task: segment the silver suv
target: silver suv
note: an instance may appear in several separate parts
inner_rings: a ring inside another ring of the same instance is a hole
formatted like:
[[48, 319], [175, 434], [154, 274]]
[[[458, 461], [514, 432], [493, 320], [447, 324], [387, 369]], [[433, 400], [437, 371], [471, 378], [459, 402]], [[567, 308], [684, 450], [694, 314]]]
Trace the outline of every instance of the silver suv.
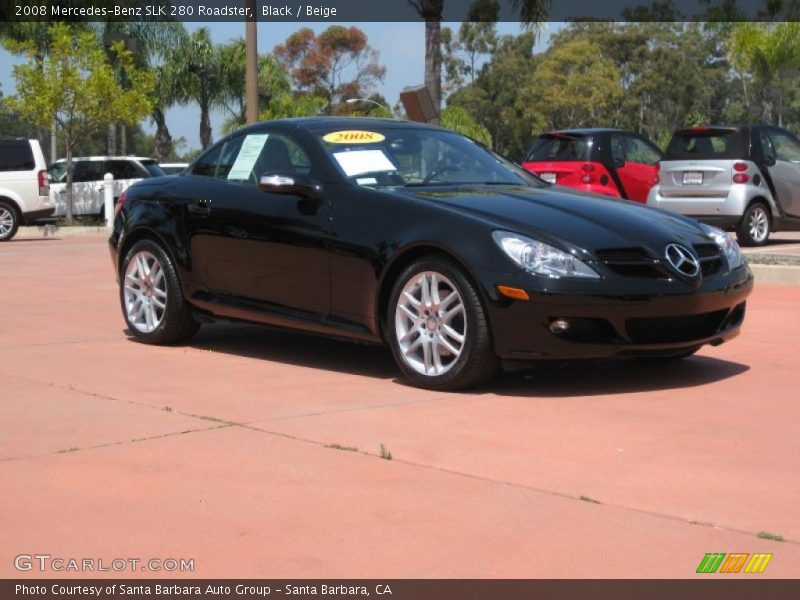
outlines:
[[13, 238], [21, 224], [33, 224], [53, 214], [55, 209], [49, 199], [49, 184], [44, 157], [38, 140], [14, 139], [12, 140], [0, 140], [0, 242], [7, 241]]
[[660, 164], [659, 181], [650, 191], [647, 202], [649, 206], [670, 210], [728, 230], [735, 230], [741, 245], [758, 246], [766, 243], [772, 231], [787, 230], [800, 231], [800, 140], [783, 128], [759, 125], [700, 127], [676, 131]]

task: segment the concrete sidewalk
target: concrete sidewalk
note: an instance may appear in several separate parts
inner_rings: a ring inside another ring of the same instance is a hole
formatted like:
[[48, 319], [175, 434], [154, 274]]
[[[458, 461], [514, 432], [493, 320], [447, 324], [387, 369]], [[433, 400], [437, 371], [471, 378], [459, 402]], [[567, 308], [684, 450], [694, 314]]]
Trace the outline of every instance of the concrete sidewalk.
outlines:
[[[189, 346], [150, 347], [127, 338], [104, 236], [12, 241], [0, 247], [0, 273], [13, 275], [0, 296], [0, 482], [0, 514], [5, 514], [0, 577], [41, 576], [14, 570], [13, 557], [21, 553], [44, 553], [67, 558], [194, 558], [196, 577], [691, 577], [706, 552], [770, 552], [775, 555], [762, 577], [800, 577], [800, 446], [795, 347], [800, 333], [800, 287], [757, 284], [741, 337], [681, 363], [646, 365], [635, 362], [605, 362], [505, 376], [473, 394], [435, 393], [406, 386], [386, 350], [240, 325], [208, 325]], [[48, 576], [83, 576], [79, 573], [44, 573]], [[393, 460], [380, 459], [381, 444]]]

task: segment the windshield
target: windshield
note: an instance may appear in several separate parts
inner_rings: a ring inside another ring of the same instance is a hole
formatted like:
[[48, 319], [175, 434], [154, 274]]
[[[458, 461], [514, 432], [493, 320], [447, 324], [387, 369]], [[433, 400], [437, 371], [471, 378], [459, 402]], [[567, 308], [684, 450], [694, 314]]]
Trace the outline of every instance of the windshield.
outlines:
[[547, 134], [540, 137], [535, 141], [526, 158], [526, 162], [543, 161], [589, 161], [592, 142], [592, 137], [563, 134]]
[[512, 163], [471, 140], [453, 132], [429, 129], [377, 127], [366, 130], [337, 130], [321, 133], [319, 139], [326, 151], [345, 177], [356, 184], [371, 187], [472, 184], [543, 185], [540, 181]]

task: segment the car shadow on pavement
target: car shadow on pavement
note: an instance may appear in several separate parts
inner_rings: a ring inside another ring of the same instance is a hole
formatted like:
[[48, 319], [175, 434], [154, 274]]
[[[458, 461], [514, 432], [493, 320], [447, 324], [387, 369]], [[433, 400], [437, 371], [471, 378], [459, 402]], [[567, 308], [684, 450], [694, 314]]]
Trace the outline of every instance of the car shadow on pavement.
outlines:
[[747, 365], [700, 355], [682, 360], [670, 361], [619, 359], [574, 362], [563, 365], [541, 366], [529, 371], [512, 373], [499, 377], [488, 386], [494, 394], [513, 396], [562, 397], [635, 393], [689, 388], [710, 384], [740, 375], [751, 368]]
[[[561, 397], [632, 393], [697, 387], [734, 377], [748, 371], [750, 366], [700, 355], [680, 361], [641, 361], [630, 359], [573, 362], [565, 365], [541, 365], [526, 371], [499, 374], [491, 382], [467, 393], [518, 396]], [[272, 329], [253, 325], [220, 323], [204, 326], [192, 341], [191, 347], [250, 358], [394, 381], [402, 385], [409, 385], [401, 376], [388, 348], [355, 343], [306, 334]]]
[[298, 332], [292, 332], [254, 325], [226, 323], [205, 324], [191, 342], [192, 347], [245, 357], [319, 369], [329, 370], [383, 379], [397, 378], [399, 374], [388, 348], [380, 346], [362, 344]]

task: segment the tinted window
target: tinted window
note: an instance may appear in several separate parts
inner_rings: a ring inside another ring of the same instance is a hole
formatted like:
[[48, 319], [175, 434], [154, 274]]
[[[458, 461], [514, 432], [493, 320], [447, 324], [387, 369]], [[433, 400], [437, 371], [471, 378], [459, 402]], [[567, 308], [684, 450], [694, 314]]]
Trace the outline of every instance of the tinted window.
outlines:
[[674, 135], [665, 154], [665, 159], [725, 159], [746, 158], [747, 154], [742, 132], [722, 129], [700, 129], [678, 132]]
[[280, 134], [270, 133], [266, 142], [253, 169], [254, 173], [259, 177], [267, 173], [298, 174], [309, 175], [311, 168], [310, 159], [300, 146], [290, 138]]
[[774, 131], [769, 131], [769, 136], [774, 156], [778, 160], [797, 163], [800, 162], [800, 145], [794, 137], [782, 132]]
[[199, 176], [214, 177], [215, 175], [217, 164], [219, 160], [223, 145], [219, 144], [196, 160], [191, 170], [191, 174]]
[[140, 161], [142, 166], [147, 170], [148, 174], [152, 177], [160, 177], [166, 175], [165, 171], [161, 168], [155, 160], [150, 161]]
[[529, 152], [526, 161], [560, 161], [589, 160], [591, 148], [592, 138], [588, 136], [563, 135], [545, 135], [536, 140]]
[[145, 177], [146, 175], [136, 164], [131, 161], [123, 160], [116, 160], [112, 161], [107, 161], [106, 166], [107, 171], [111, 173], [115, 179], [139, 179]]
[[33, 154], [28, 140], [14, 140], [12, 141], [0, 141], [0, 171], [29, 171], [35, 169], [35, 164]]
[[645, 165], [655, 165], [660, 161], [661, 155], [659, 151], [642, 139], [633, 135], [621, 134], [612, 137], [612, 155], [615, 160], [619, 159]]
[[73, 164], [73, 182], [77, 183], [86, 182], [103, 181], [104, 176], [106, 171], [104, 162], [100, 161], [78, 161]]
[[230, 172], [238, 156], [244, 140], [246, 136], [239, 136], [225, 142], [216, 172], [216, 177], [220, 179], [227, 179]]
[[66, 183], [66, 162], [59, 162], [51, 165], [51, 166], [48, 170], [52, 183]]

